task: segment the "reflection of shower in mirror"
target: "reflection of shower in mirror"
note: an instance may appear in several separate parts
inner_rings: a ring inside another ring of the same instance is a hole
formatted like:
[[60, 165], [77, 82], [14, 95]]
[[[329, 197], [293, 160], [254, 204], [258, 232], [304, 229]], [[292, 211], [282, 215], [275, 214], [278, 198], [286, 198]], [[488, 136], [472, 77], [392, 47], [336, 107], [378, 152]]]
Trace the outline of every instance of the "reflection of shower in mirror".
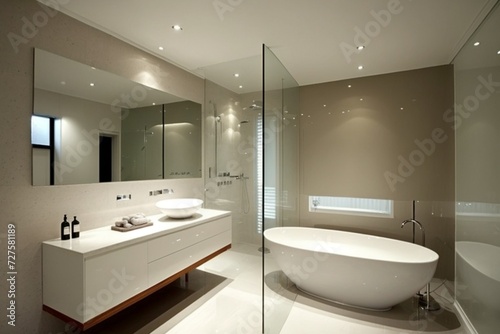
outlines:
[[141, 149], [141, 151], [144, 151], [146, 148], [147, 140], [147, 136], [151, 136], [155, 134], [154, 133], [153, 131], [148, 131], [147, 126], [144, 126], [144, 130], [135, 130], [138, 132], [143, 132], [143, 145]]

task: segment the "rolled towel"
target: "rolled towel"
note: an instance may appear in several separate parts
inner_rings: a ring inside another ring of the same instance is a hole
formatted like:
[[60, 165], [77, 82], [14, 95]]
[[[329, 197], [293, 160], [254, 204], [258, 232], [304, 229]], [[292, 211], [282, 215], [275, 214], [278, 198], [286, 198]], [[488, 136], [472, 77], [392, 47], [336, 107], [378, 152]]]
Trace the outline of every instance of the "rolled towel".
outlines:
[[148, 223], [149, 220], [145, 217], [132, 217], [129, 222], [133, 225], [137, 226], [138, 225], [142, 225]]
[[123, 219], [119, 221], [117, 221], [115, 222], [115, 226], [120, 227], [125, 227], [126, 224], [129, 224], [129, 221], [124, 219]]

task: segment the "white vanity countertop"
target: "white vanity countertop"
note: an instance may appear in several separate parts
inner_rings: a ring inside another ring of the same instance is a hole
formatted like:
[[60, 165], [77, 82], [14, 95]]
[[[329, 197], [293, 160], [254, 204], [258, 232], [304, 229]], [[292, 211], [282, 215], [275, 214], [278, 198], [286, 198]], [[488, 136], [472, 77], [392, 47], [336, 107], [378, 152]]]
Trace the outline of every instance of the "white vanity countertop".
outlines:
[[200, 209], [193, 217], [184, 219], [172, 219], [167, 217], [163, 214], [147, 216], [154, 225], [125, 232], [115, 231], [111, 229], [111, 224], [107, 226], [99, 228], [81, 232], [79, 238], [66, 240], [56, 239], [44, 241], [43, 244], [65, 249], [73, 252], [80, 253], [87, 257], [92, 256], [112, 250], [165, 235], [211, 221], [225, 217], [230, 216], [230, 212], [210, 209]]

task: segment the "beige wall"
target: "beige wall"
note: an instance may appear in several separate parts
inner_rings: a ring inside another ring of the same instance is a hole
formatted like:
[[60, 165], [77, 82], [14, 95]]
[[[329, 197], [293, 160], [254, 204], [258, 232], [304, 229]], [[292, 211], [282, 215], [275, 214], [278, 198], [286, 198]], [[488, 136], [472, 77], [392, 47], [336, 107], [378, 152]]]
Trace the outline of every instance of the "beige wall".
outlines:
[[[416, 217], [425, 227], [428, 246], [438, 252], [441, 257], [436, 275], [453, 280], [454, 198], [454, 133], [445, 116], [448, 110], [453, 110], [453, 70], [450, 65], [300, 87], [301, 133], [300, 142], [301, 208], [301, 225], [334, 228], [369, 233], [411, 241], [411, 228], [400, 229], [401, 221], [412, 217], [412, 200], [417, 200]], [[353, 216], [308, 212], [308, 199], [309, 195], [391, 199], [395, 201], [394, 219]]]
[[[80, 62], [92, 65], [167, 92], [203, 104], [203, 80], [112, 37], [59, 13], [46, 10], [34, 0], [4, 1], [0, 22], [2, 38], [0, 44], [1, 69], [0, 94], [0, 134], [1, 138], [0, 153], [1, 157], [0, 172], [0, 198], [2, 217], [0, 236], [3, 253], [7, 233], [6, 224], [16, 224], [16, 267], [17, 271], [16, 292], [16, 328], [8, 326], [4, 318], [0, 323], [0, 333], [58, 333], [64, 330], [65, 324], [42, 311], [41, 278], [41, 241], [59, 237], [60, 224], [63, 214], [78, 215], [83, 230], [111, 224], [116, 216], [136, 212], [155, 213], [154, 202], [167, 196], [148, 197], [148, 190], [173, 188], [177, 197], [193, 196], [202, 192], [202, 179], [147, 181], [48, 187], [31, 187], [30, 115], [32, 111], [33, 79], [33, 48], [40, 48]], [[0, 257], [0, 281], [6, 282], [6, 255]], [[116, 202], [116, 194], [132, 194], [132, 201]], [[34, 31], [23, 26], [32, 21], [34, 17], [40, 26]], [[18, 45], [14, 48], [6, 36], [13, 36], [17, 34]], [[7, 295], [6, 284], [1, 283], [0, 292], [3, 297]]]

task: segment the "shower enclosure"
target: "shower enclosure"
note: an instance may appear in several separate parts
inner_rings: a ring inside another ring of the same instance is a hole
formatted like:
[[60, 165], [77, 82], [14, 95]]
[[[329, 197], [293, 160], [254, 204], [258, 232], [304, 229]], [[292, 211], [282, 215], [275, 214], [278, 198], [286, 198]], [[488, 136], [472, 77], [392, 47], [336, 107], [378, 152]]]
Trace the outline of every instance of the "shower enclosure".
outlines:
[[178, 101], [169, 103], [123, 110], [122, 120], [121, 153], [121, 181], [179, 178], [186, 178], [201, 177], [201, 150], [200, 146], [202, 142], [201, 133], [201, 105], [191, 101]]
[[232, 211], [232, 229], [233, 249], [241, 249], [261, 259], [261, 265], [254, 274], [261, 282], [252, 293], [256, 307], [248, 317], [253, 320], [256, 313], [260, 315], [259, 321], [249, 321], [244, 325], [252, 327], [252, 332], [279, 333], [291, 307], [294, 297], [284, 298], [276, 280], [282, 279], [276, 273], [277, 269], [266, 250], [263, 235], [265, 229], [276, 226], [298, 226], [298, 138], [299, 132], [298, 85], [270, 49], [263, 45], [261, 55], [212, 66], [204, 69], [205, 80], [204, 129], [204, 166], [205, 184], [204, 201], [207, 208]]

